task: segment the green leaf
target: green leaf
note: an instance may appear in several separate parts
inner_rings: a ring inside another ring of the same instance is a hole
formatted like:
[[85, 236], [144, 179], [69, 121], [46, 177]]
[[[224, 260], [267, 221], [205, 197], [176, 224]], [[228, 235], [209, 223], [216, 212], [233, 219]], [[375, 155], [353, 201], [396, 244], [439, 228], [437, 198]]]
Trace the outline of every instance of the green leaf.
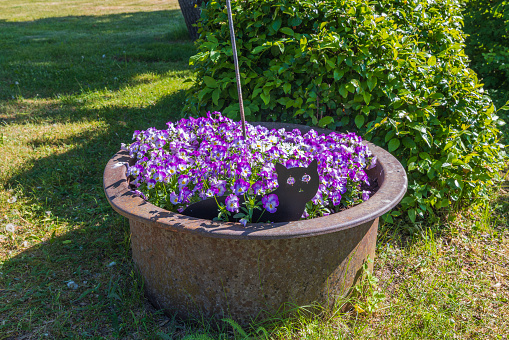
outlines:
[[345, 86], [345, 84], [342, 84], [339, 89], [339, 92], [342, 97], [346, 98], [348, 94], [348, 92]]
[[426, 152], [421, 152], [420, 151], [419, 156], [421, 159], [430, 160], [430, 155]]
[[280, 29], [280, 33], [281, 32], [284, 34], [292, 36], [294, 35], [294, 31], [290, 28], [288, 27], [284, 27]]
[[358, 79], [353, 79], [349, 82], [356, 88], [359, 88], [360, 87], [360, 83]]
[[411, 209], [408, 211], [408, 215], [412, 223], [415, 223], [416, 217], [416, 213], [415, 209]]
[[339, 80], [343, 77], [344, 73], [344, 70], [340, 69], [335, 69], [333, 74], [334, 80], [338, 81]]
[[333, 118], [329, 116], [326, 116], [319, 120], [318, 125], [323, 128], [324, 127], [334, 122], [334, 120]]
[[369, 105], [371, 97], [371, 94], [367, 92], [363, 92], [362, 94], [365, 102], [367, 104], [365, 105]]
[[448, 142], [445, 146], [443, 150], [445, 151], [454, 145], [455, 144], [451, 141], [449, 142]]
[[387, 214], [382, 215], [382, 217], [384, 221], [384, 222], [389, 223], [393, 223], [393, 219], [391, 215], [392, 214], [387, 213]]
[[205, 77], [203, 79], [208, 88], [217, 88], [218, 86], [216, 80], [209, 76], [203, 76]]
[[277, 32], [281, 26], [282, 22], [282, 20], [280, 17], [278, 18], [277, 19], [273, 21], [271, 26], [274, 30], [275, 31]]
[[283, 86], [283, 91], [286, 93], [284, 94], [289, 94], [291, 90], [291, 83], [285, 83]]
[[407, 148], [411, 149], [416, 148], [416, 143], [410, 138], [405, 136], [403, 139], [403, 145]]
[[257, 54], [267, 49], [269, 47], [265, 46], [258, 46], [254, 48], [251, 53], [253, 54]]
[[401, 204], [409, 205], [413, 205], [414, 201], [415, 203], [415, 198], [411, 197], [407, 197], [409, 196], [406, 197], [401, 200]]
[[355, 124], [359, 129], [363, 126], [365, 119], [366, 118], [362, 115], [356, 115], [355, 120], [354, 119]]
[[436, 57], [434, 56], [432, 56], [428, 59], [427, 64], [429, 66], [434, 66], [436, 63]]
[[437, 203], [436, 206], [437, 208], [441, 208], [445, 207], [449, 205], [449, 200], [447, 199], [443, 199]]
[[376, 85], [377, 83], [377, 78], [373, 76], [369, 78], [368, 77], [367, 84], [369, 89], [371, 92]]
[[214, 105], [218, 105], [218, 102], [220, 95], [221, 92], [219, 88], [217, 88], [213, 91], [212, 96], [212, 100]]
[[270, 94], [266, 94], [262, 92], [260, 95], [260, 96], [265, 104], [268, 105], [270, 101]]
[[388, 146], [388, 151], [391, 152], [395, 151], [400, 145], [400, 142], [398, 138], [393, 138], [389, 141]]
[[387, 142], [393, 138], [395, 134], [395, 131], [394, 130], [390, 130], [385, 136], [384, 140], [386, 141], [384, 142]]
[[211, 89], [206, 87], [202, 89], [198, 94], [198, 98], [201, 102], [203, 100], [205, 96], [211, 92]]

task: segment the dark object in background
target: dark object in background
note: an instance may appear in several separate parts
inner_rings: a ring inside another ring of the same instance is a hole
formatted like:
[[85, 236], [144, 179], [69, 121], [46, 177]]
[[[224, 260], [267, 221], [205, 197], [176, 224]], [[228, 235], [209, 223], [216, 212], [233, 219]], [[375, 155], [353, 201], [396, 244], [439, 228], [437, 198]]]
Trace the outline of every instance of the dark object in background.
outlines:
[[200, 17], [201, 11], [201, 6], [204, 0], [178, 0], [180, 8], [184, 17], [187, 28], [190, 36], [192, 40], [196, 40], [198, 37], [197, 27], [192, 25], [195, 25]]

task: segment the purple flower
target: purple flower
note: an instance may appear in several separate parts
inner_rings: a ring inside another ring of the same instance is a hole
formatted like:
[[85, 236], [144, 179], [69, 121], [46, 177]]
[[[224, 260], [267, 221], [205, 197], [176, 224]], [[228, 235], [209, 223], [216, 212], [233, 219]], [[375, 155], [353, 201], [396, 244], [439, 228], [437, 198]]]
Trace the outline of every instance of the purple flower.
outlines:
[[285, 167], [288, 169], [295, 167], [298, 167], [299, 165], [297, 160], [293, 159], [290, 159], [286, 161]]
[[181, 202], [178, 195], [175, 194], [175, 192], [171, 192], [170, 195], [170, 202], [174, 205], [181, 203]]
[[137, 131], [134, 131], [132, 138], [134, 140], [138, 140], [138, 136], [139, 137], [141, 133], [139, 130], [135, 130]]
[[362, 193], [362, 199], [363, 201], [367, 201], [370, 197], [369, 193], [370, 194], [372, 192], [368, 191], [365, 191], [365, 189]]
[[241, 178], [239, 178], [235, 183], [233, 187], [233, 190], [236, 195], [240, 195], [245, 193], [248, 191], [250, 184], [249, 186], [249, 182], [246, 181]]
[[263, 183], [260, 181], [256, 181], [251, 187], [254, 192], [255, 195], [257, 195], [261, 194], [263, 187]]
[[334, 206], [336, 206], [340, 204], [342, 196], [340, 191], [335, 191], [332, 195], [332, 201]]
[[177, 172], [177, 165], [174, 163], [169, 163], [166, 167], [166, 168], [168, 175], [168, 176], [172, 176], [176, 174]]
[[189, 184], [190, 180], [189, 176], [185, 175], [181, 175], [178, 180], [179, 186], [181, 188]]
[[[167, 130], [148, 129], [144, 131], [136, 131], [133, 136], [133, 143], [122, 148], [127, 148], [132, 158], [136, 158], [136, 164], [128, 168], [126, 174], [135, 180], [130, 183], [138, 186], [144, 183], [150, 191], [157, 185], [169, 193], [170, 202], [178, 202], [174, 209], [183, 208], [183, 203], [196, 201], [207, 197], [228, 195], [227, 189], [231, 188], [234, 196], [245, 194], [260, 196], [277, 188], [279, 182], [291, 184], [315, 180], [308, 175], [288, 178], [278, 178], [274, 168], [277, 161], [288, 168], [297, 167], [304, 167], [314, 159], [318, 160], [319, 184], [319, 191], [312, 201], [315, 206], [331, 209], [341, 203], [341, 197], [351, 190], [356, 190], [362, 182], [368, 183], [368, 178], [363, 170], [376, 166], [376, 159], [365, 145], [361, 145], [361, 138], [353, 133], [344, 134], [333, 132], [326, 136], [312, 130], [302, 136], [300, 130], [287, 131], [283, 129], [273, 130], [258, 126], [246, 125], [247, 139], [243, 138], [240, 123], [233, 121], [217, 112], [208, 113], [206, 117], [182, 119], [175, 123], [167, 123]], [[261, 200], [264, 208], [269, 211], [275, 211], [279, 203], [277, 198], [268, 195]], [[230, 196], [231, 210], [239, 203]], [[369, 198], [369, 193], [360, 192], [362, 199]], [[308, 211], [317, 211], [313, 208]], [[246, 223], [252, 222], [246, 219]]]
[[138, 196], [144, 199], [144, 200], [148, 199], [146, 197], [141, 191], [137, 190], [133, 190], [132, 192], [131, 190], [132, 194], [135, 194], [133, 195]]
[[129, 175], [136, 177], [141, 173], [143, 172], [144, 168], [141, 164], [137, 164], [129, 168], [128, 172], [128, 176]]
[[245, 178], [249, 177], [251, 174], [251, 168], [248, 162], [243, 162], [238, 165], [237, 174]]
[[157, 182], [153, 179], [149, 179], [146, 183], [147, 184], [147, 188], [150, 190], [154, 188], [156, 183]]
[[218, 181], [212, 185], [212, 190], [215, 196], [221, 196], [225, 193], [226, 189], [226, 184], [227, 184], [225, 180], [220, 180]]
[[374, 157], [372, 158], [370, 163], [367, 168], [369, 170], [375, 167], [377, 162], [377, 158], [376, 156], [372, 156]]
[[239, 224], [240, 223], [245, 227], [247, 223], [248, 222], [246, 218], [243, 218], [239, 220]]
[[226, 207], [227, 210], [231, 212], [237, 212], [239, 208], [239, 199], [236, 195], [232, 194], [228, 196], [225, 201]]
[[269, 212], [272, 213], [276, 212], [277, 209], [276, 209], [279, 204], [278, 196], [275, 194], [269, 194], [269, 195], [262, 197], [262, 204], [264, 208], [265, 209]]
[[187, 187], [182, 187], [182, 188], [179, 194], [179, 201], [181, 202], [185, 202], [189, 201], [189, 197], [191, 194], [191, 190]]
[[154, 174], [153, 179], [157, 182], [163, 182], [166, 176], [166, 174], [162, 171], [158, 171]]
[[161, 139], [158, 139], [155, 143], [156, 148], [162, 148], [166, 143], [166, 141]]

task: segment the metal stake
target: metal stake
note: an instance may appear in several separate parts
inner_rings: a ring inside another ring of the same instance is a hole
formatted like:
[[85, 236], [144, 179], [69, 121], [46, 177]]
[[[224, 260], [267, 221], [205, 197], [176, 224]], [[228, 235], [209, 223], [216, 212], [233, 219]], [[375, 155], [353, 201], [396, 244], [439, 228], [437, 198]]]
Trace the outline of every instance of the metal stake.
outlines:
[[238, 62], [237, 50], [232, 17], [231, 4], [230, 0], [226, 0], [227, 9], [231, 41], [232, 48], [233, 54], [236, 77], [240, 111], [242, 126], [242, 130], [244, 139], [246, 139], [246, 131], [244, 109], [242, 95], [241, 85], [240, 78], [240, 74]]

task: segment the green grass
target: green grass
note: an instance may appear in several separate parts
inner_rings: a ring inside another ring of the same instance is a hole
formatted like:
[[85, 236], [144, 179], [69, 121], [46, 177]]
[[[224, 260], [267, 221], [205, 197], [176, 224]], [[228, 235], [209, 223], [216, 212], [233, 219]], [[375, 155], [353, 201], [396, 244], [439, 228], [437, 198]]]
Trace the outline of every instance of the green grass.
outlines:
[[[217, 327], [209, 320], [181, 321], [166, 317], [150, 305], [142, 293], [143, 281], [135, 274], [130, 254], [129, 228], [127, 221], [112, 210], [105, 199], [102, 187], [102, 173], [108, 160], [119, 148], [121, 142], [129, 142], [133, 131], [154, 126], [161, 129], [166, 122], [180, 118], [186, 87], [185, 79], [192, 76], [187, 61], [196, 49], [190, 41], [176, 1], [84, 0], [46, 2], [11, 0], [0, 3], [0, 339], [41, 338], [203, 339], [261, 337], [280, 339], [353, 339], [382, 338], [400, 339], [445, 338], [501, 339], [509, 333], [509, 237], [508, 226], [509, 194], [503, 189], [482, 209], [459, 215], [441, 225], [406, 225], [400, 220], [397, 225], [380, 227], [374, 276], [368, 275], [354, 295], [334, 308], [312, 313], [302, 309], [292, 317], [281, 316], [241, 329], [226, 323]], [[76, 289], [69, 286], [71, 280], [78, 285]]]

